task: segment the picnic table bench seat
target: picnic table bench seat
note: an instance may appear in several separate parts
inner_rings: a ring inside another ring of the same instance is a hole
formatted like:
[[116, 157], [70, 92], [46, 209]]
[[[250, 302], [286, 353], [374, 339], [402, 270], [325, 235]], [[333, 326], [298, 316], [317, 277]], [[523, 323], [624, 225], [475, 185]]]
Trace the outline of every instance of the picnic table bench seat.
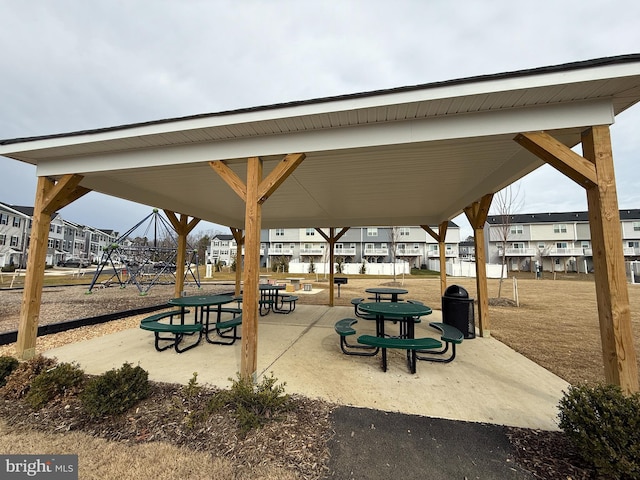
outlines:
[[376, 319], [375, 315], [368, 314], [364, 313], [359, 310], [358, 305], [363, 302], [364, 302], [365, 298], [353, 298], [350, 303], [354, 305], [354, 312], [355, 316], [366, 320], [374, 320]]
[[417, 356], [416, 351], [426, 351], [432, 349], [442, 348], [442, 342], [434, 338], [429, 337], [419, 338], [410, 338], [384, 337], [369, 335], [362, 335], [358, 337], [358, 343], [382, 349], [382, 367], [383, 371], [387, 372], [387, 348], [407, 350], [407, 359], [409, 367], [411, 373], [415, 373]]
[[[199, 323], [191, 323], [187, 324], [179, 323], [173, 323], [173, 317], [182, 315], [183, 310], [172, 310], [174, 311], [162, 312], [146, 317], [141, 320], [140, 327], [141, 329], [154, 332], [154, 336], [155, 340], [154, 344], [156, 351], [163, 351], [173, 347], [177, 353], [181, 353], [194, 347], [199, 344], [202, 338], [203, 325]], [[197, 341], [185, 347], [180, 346], [184, 336], [198, 333]], [[169, 318], [169, 323], [160, 321]], [[161, 342], [170, 342], [162, 346]], [[161, 334], [170, 334], [170, 336], [165, 336]]]
[[[445, 348], [439, 351], [434, 350], [426, 351], [418, 351], [419, 354], [427, 354], [427, 356], [421, 355], [416, 356], [418, 360], [430, 361], [435, 362], [448, 363], [454, 360], [456, 355], [456, 345], [462, 343], [464, 335], [457, 327], [440, 322], [430, 322], [429, 325], [439, 331], [441, 335], [441, 341], [445, 343]], [[441, 356], [449, 351], [451, 347], [451, 354], [447, 357]]]
[[[205, 337], [207, 342], [212, 344], [231, 345], [237, 340], [242, 338], [237, 333], [237, 329], [242, 323], [242, 315], [237, 315], [230, 319], [211, 323], [210, 323], [205, 333]], [[224, 340], [214, 339], [210, 338], [209, 334], [215, 332], [218, 338], [226, 339]], [[232, 332], [231, 336], [228, 332]]]
[[344, 318], [335, 323], [334, 328], [340, 337], [340, 347], [343, 353], [347, 355], [366, 356], [371, 356], [376, 355], [380, 348], [364, 345], [352, 344], [348, 343], [346, 337], [356, 335], [356, 330], [351, 326], [358, 322], [358, 320], [354, 318]]
[[[296, 306], [296, 302], [298, 301], [299, 297], [294, 295], [279, 295], [280, 307], [274, 310], [275, 312], [280, 313], [286, 314], [290, 313], [294, 311]], [[288, 310], [284, 308], [285, 304], [288, 305]]]

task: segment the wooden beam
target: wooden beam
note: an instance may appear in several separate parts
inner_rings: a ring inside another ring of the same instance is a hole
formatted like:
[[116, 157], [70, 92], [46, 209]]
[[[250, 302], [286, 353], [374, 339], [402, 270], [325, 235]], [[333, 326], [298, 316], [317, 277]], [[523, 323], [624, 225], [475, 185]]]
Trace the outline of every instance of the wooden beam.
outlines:
[[163, 211], [172, 225], [178, 236], [178, 245], [176, 259], [176, 281], [174, 289], [174, 297], [180, 297], [184, 288], [184, 284], [186, 257], [187, 238], [190, 233], [201, 220], [194, 217], [188, 221], [188, 215], [180, 214], [180, 219], [176, 216], [175, 212], [164, 209]]
[[247, 178], [246, 185], [228, 166], [224, 161], [209, 162], [211, 167], [232, 189], [245, 203], [245, 244], [243, 303], [243, 330], [241, 348], [241, 367], [240, 376], [256, 381], [257, 366], [258, 327], [260, 252], [260, 238], [262, 211], [262, 204], [286, 179], [300, 163], [305, 158], [305, 154], [292, 154], [286, 156], [274, 169], [267, 178], [263, 180], [263, 161], [257, 157], [247, 159]]
[[259, 198], [261, 203], [264, 203], [293, 172], [304, 159], [306, 154], [300, 153], [295, 154], [290, 154], [284, 157], [261, 183], [258, 192]]
[[631, 325], [631, 316], [625, 270], [623, 248], [612, 151], [608, 126], [594, 126], [584, 132], [582, 137], [583, 153], [588, 161], [592, 163], [597, 174], [597, 186], [587, 190], [596, 290], [605, 377], [608, 383], [619, 385], [624, 392], [633, 393], [638, 391], [638, 372]]
[[229, 185], [243, 201], [246, 201], [247, 192], [246, 191], [246, 186], [242, 180], [236, 175], [234, 171], [229, 168], [225, 161], [213, 161], [209, 163], [210, 167]]
[[441, 296], [443, 296], [447, 287], [446, 274], [446, 233], [448, 226], [448, 221], [444, 221], [439, 226], [439, 250], [440, 270], [440, 274]]
[[445, 241], [446, 237], [446, 233], [448, 226], [448, 221], [444, 221], [439, 226], [439, 230], [437, 234], [429, 225], [421, 225], [421, 228], [426, 231], [429, 235], [437, 241], [439, 245], [440, 280], [441, 290], [441, 295], [443, 296], [447, 287], [446, 274], [446, 245]]
[[16, 346], [16, 354], [19, 359], [27, 360], [34, 357], [36, 353], [36, 343], [45, 267], [51, 216], [54, 212], [86, 194], [91, 190], [78, 186], [83, 176], [77, 175], [65, 175], [57, 182], [45, 177], [38, 177], [27, 264]]
[[243, 302], [243, 320], [241, 354], [241, 377], [256, 380], [257, 364], [259, 289], [259, 274], [260, 256], [259, 252], [262, 210], [262, 204], [258, 193], [263, 170], [263, 161], [256, 157], [248, 158], [247, 171], [247, 184], [246, 189], [247, 193], [245, 215], [245, 256]]
[[335, 234], [335, 227], [329, 228], [330, 234], [326, 235], [320, 228], [314, 228], [329, 244], [329, 267], [330, 271], [329, 280], [329, 306], [334, 306], [334, 296], [335, 286], [333, 281], [334, 277], [333, 267], [335, 256], [334, 247], [335, 249], [335, 244], [349, 229], [349, 227], [343, 227], [339, 233]]
[[479, 334], [482, 338], [490, 336], [490, 328], [488, 302], [488, 294], [486, 270], [485, 239], [484, 232], [484, 228], [493, 196], [493, 194], [488, 194], [464, 209], [465, 214], [469, 222], [474, 229], [474, 237], [476, 264], [476, 281], [478, 300], [478, 322]]
[[235, 295], [238, 296], [241, 294], [241, 282], [243, 267], [243, 263], [242, 250], [244, 243], [244, 237], [241, 229], [231, 227], [231, 232], [236, 242], [237, 248], [236, 258], [235, 285]]
[[594, 165], [548, 134], [544, 132], [530, 132], [517, 135], [514, 140], [526, 149], [543, 160], [574, 181], [584, 188], [591, 188], [597, 185], [596, 171]]

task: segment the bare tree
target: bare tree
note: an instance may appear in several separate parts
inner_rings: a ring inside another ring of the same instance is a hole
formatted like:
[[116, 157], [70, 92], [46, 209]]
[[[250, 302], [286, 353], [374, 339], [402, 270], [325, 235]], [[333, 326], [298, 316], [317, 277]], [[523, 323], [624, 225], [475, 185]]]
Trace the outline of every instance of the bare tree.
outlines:
[[524, 204], [524, 199], [521, 195], [520, 184], [516, 183], [508, 186], [494, 195], [492, 205], [495, 216], [499, 217], [500, 221], [498, 228], [499, 239], [502, 244], [501, 264], [501, 268], [498, 295], [500, 299], [506, 261], [506, 257], [507, 243], [512, 235], [512, 227], [514, 216], [520, 211]]
[[398, 227], [394, 226], [390, 228], [390, 233], [391, 255], [391, 259], [393, 266], [392, 265], [393, 273], [393, 278], [394, 284], [396, 281], [396, 261], [398, 253], [397, 251], [398, 245], [398, 240], [400, 233]]

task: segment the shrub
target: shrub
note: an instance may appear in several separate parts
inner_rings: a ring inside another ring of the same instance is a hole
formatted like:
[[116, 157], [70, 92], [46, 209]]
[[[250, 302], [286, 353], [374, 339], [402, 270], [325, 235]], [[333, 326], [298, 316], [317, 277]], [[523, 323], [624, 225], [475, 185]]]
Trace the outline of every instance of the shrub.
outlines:
[[246, 434], [249, 430], [260, 427], [281, 413], [290, 409], [290, 396], [284, 393], [284, 384], [276, 385], [277, 380], [272, 373], [270, 377], [263, 377], [262, 381], [255, 386], [250, 378], [238, 376], [237, 380], [228, 379], [232, 381], [231, 389], [218, 392], [208, 403], [208, 411], [217, 411], [225, 407], [231, 408], [241, 433]]
[[81, 396], [83, 408], [91, 417], [98, 417], [123, 413], [148, 396], [150, 391], [147, 372], [139, 366], [133, 367], [129, 363], [125, 363], [119, 370], [114, 369], [89, 380]]
[[7, 378], [19, 365], [19, 361], [13, 357], [9, 356], [0, 356], [0, 388], [6, 384]]
[[76, 365], [68, 363], [61, 363], [50, 369], [45, 370], [35, 377], [28, 392], [25, 397], [25, 401], [35, 409], [39, 409], [57, 397], [68, 395], [72, 395], [78, 392], [84, 383], [84, 372]]
[[20, 399], [24, 397], [28, 392], [34, 379], [41, 373], [46, 370], [51, 368], [57, 364], [56, 360], [38, 355], [27, 361], [20, 363], [17, 367], [6, 380], [6, 384], [0, 390], [0, 394], [7, 398]]
[[640, 394], [625, 396], [619, 386], [607, 385], [595, 386], [571, 386], [560, 401], [559, 408], [560, 427], [575, 446], [583, 459], [594, 466], [600, 475], [613, 479], [623, 479], [640, 478]]

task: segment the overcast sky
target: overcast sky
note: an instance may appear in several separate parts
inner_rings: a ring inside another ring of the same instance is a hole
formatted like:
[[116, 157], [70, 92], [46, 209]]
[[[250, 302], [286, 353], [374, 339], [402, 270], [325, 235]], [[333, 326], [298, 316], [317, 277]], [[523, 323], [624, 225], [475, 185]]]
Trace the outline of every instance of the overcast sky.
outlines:
[[[535, 2], [514, 0], [269, 0], [172, 0], [0, 0], [0, 45], [2, 53], [0, 68], [0, 139], [52, 134], [277, 103], [405, 86], [640, 52], [640, 2], [636, 0], [539, 0]], [[640, 104], [619, 116], [611, 128], [620, 208], [640, 208], [640, 181], [636, 164], [640, 150]], [[585, 191], [547, 165], [521, 180], [522, 213], [587, 210]], [[65, 219], [124, 232], [148, 215], [153, 208], [91, 193], [60, 211]], [[0, 156], [0, 201], [10, 204], [33, 205], [35, 193], [35, 167]], [[465, 236], [471, 232], [464, 217], [457, 218]], [[206, 222], [199, 229], [214, 230], [223, 228]]]

